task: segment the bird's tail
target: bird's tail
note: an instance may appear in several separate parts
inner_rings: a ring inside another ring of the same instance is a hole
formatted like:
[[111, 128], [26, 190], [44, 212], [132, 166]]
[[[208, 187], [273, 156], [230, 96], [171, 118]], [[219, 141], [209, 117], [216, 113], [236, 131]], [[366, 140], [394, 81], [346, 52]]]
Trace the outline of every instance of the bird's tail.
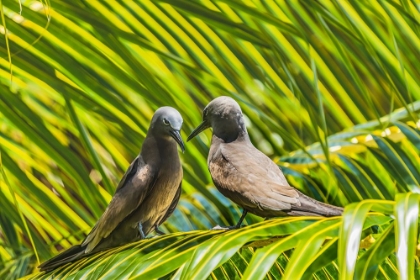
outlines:
[[86, 256], [85, 251], [86, 246], [77, 245], [72, 247], [52, 258], [38, 266], [41, 272], [42, 271], [49, 271], [53, 270], [58, 267], [67, 263], [72, 262]]
[[327, 217], [338, 216], [342, 215], [343, 211], [343, 208], [335, 206], [320, 202], [299, 192], [299, 199], [300, 205], [293, 205], [291, 210], [288, 214], [292, 216], [323, 216]]

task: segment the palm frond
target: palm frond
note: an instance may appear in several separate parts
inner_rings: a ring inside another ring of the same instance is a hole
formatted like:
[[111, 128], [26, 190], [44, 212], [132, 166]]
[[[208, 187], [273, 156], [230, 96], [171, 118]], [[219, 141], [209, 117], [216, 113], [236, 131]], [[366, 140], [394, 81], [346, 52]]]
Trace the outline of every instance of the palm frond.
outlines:
[[[0, 146], [2, 175], [0, 181], [0, 277], [17, 278], [35, 270], [35, 252], [43, 260], [80, 241], [106, 207], [115, 186], [131, 160], [137, 155], [154, 110], [163, 105], [175, 106], [184, 118], [183, 138], [201, 121], [201, 109], [214, 97], [227, 94], [238, 100], [247, 118], [247, 124], [252, 141], [258, 148], [278, 162], [292, 185], [321, 201], [348, 207], [343, 219], [291, 220], [295, 231], [281, 231], [283, 220], [262, 222], [260, 217], [250, 216], [246, 222], [253, 225], [235, 232], [173, 232], [207, 229], [216, 224], [233, 224], [240, 214], [239, 209], [214, 189], [205, 161], [210, 140], [208, 132], [187, 146], [187, 151], [182, 157], [184, 170], [183, 193], [179, 207], [165, 225], [165, 230], [171, 234], [108, 251], [61, 270], [59, 275], [126, 275], [134, 277], [158, 275], [182, 279], [188, 276], [227, 278], [254, 276], [271, 278], [294, 277], [329, 279], [341, 277], [418, 278], [419, 266], [417, 247], [419, 178], [419, 80], [418, 59], [420, 46], [417, 5], [411, 1], [319, 2], [231, 1], [133, 1], [113, 2], [25, 1], [3, 0], [1, 4], [5, 17], [0, 32], [8, 39], [0, 40]], [[223, 247], [219, 245], [237, 237], [238, 241]], [[297, 265], [308, 269], [299, 271], [292, 270]], [[347, 258], [349, 243], [355, 246]], [[207, 260], [208, 266], [196, 266], [203, 260]], [[308, 258], [302, 259], [301, 252], [307, 252]], [[403, 239], [409, 247], [404, 252]], [[215, 253], [206, 255], [210, 247]], [[262, 259], [265, 265], [256, 267]], [[382, 214], [371, 214], [370, 209]]]

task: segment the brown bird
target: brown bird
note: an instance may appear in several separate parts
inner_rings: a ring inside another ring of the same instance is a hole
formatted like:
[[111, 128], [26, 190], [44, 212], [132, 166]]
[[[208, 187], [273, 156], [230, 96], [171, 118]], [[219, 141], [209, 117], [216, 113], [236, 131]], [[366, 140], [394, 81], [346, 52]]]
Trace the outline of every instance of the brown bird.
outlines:
[[264, 217], [289, 216], [338, 216], [342, 214], [342, 208], [322, 203], [305, 195], [296, 189], [290, 186], [281, 170], [270, 158], [254, 147], [249, 138], [240, 106], [235, 100], [229, 97], [222, 96], [211, 101], [203, 110], [203, 121], [188, 137], [187, 142], [206, 129], [212, 126], [213, 132], [210, 149], [208, 156], [208, 167], [215, 185], [222, 194], [243, 208], [243, 213], [237, 225], [229, 228], [239, 228], [243, 220], [248, 212]]
[[177, 149], [177, 143], [181, 148], [183, 152], [185, 148], [180, 133], [183, 120], [179, 112], [172, 107], [161, 107], [154, 114], [140, 153], [131, 164], [121, 180], [111, 201], [105, 211], [82, 243], [74, 246], [49, 260], [39, 266], [41, 271], [49, 271], [66, 263], [72, 262], [93, 253], [109, 248], [118, 246], [144, 238], [154, 230], [161, 234], [158, 228], [172, 213], [177, 205], [180, 197], [183, 172]]

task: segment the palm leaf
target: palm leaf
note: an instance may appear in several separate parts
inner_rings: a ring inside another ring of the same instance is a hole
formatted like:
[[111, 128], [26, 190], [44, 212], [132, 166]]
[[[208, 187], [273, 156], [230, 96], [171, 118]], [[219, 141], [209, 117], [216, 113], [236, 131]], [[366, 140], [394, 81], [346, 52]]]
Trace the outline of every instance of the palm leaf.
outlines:
[[[0, 214], [0, 277], [17, 278], [35, 270], [35, 252], [43, 260], [80, 241], [105, 208], [121, 175], [138, 152], [154, 109], [165, 104], [176, 107], [184, 117], [184, 136], [201, 121], [200, 111], [210, 99], [223, 94], [233, 96], [242, 106], [253, 143], [280, 164], [292, 185], [321, 201], [348, 206], [343, 219], [289, 220], [300, 225], [289, 232], [274, 228], [283, 220], [263, 221], [252, 215], [246, 220], [250, 226], [238, 231], [222, 233], [205, 231], [171, 234], [110, 250], [56, 272], [74, 276], [145, 276], [235, 278], [257, 275], [259, 258], [269, 260], [257, 277], [311, 277], [328, 279], [348, 276], [409, 279], [419, 274], [418, 257], [413, 255], [417, 244], [418, 212], [416, 204], [419, 187], [419, 135], [418, 124], [420, 75], [417, 61], [419, 46], [417, 6], [411, 2], [342, 2], [206, 1], [142, 1], [104, 2], [24, 1], [21, 6], [13, 0], [2, 0], [5, 19], [2, 24], [6, 40], [0, 40], [0, 81], [2, 92], [0, 96], [0, 148], [1, 156], [0, 203], [4, 210]], [[216, 224], [233, 224], [241, 212], [213, 188], [205, 160], [209, 144], [209, 133], [189, 145], [183, 158], [184, 176], [182, 199], [178, 208], [164, 227], [167, 232], [205, 230]], [[350, 238], [355, 247], [360, 240], [361, 250], [353, 250], [348, 260], [345, 254]], [[279, 238], [264, 246], [252, 243], [271, 240], [276, 233]], [[308, 252], [309, 257], [303, 260], [300, 252]], [[292, 270], [296, 266], [305, 267], [306, 271]], [[375, 210], [383, 214], [370, 214], [367, 210]], [[195, 266], [203, 260], [210, 265]], [[406, 240], [407, 250], [400, 246]], [[402, 261], [408, 260], [405, 270]], [[211, 247], [213, 254], [205, 254]]]
[[[33, 279], [55, 277], [79, 278], [84, 277], [127, 278], [140, 279], [144, 278], [151, 279], [166, 277], [185, 279], [192, 277], [208, 278], [218, 266], [226, 263], [231, 258], [245, 250], [252, 256], [242, 277], [250, 277], [261, 280], [284, 253], [291, 253], [291, 257], [284, 272], [284, 277], [301, 277], [305, 271], [312, 263], [307, 261], [308, 258], [318, 262], [326, 257], [322, 254], [317, 254], [322, 247], [323, 251], [336, 243], [341, 223], [341, 218], [305, 218], [292, 218], [276, 219], [252, 225], [242, 229], [228, 232], [212, 231], [205, 231], [170, 234], [141, 241], [122, 247], [103, 252], [50, 273], [34, 275], [26, 279]], [[368, 214], [363, 227], [364, 231], [374, 225], [385, 227], [385, 234], [388, 228], [393, 228], [393, 220], [385, 216], [376, 214]], [[372, 204], [383, 203], [380, 201], [371, 201]], [[371, 267], [377, 267], [378, 263], [372, 263]], [[299, 269], [292, 269], [296, 266], [304, 265]], [[311, 238], [303, 238], [311, 234]], [[291, 248], [295, 248], [292, 254]], [[314, 230], [318, 233], [313, 235]]]

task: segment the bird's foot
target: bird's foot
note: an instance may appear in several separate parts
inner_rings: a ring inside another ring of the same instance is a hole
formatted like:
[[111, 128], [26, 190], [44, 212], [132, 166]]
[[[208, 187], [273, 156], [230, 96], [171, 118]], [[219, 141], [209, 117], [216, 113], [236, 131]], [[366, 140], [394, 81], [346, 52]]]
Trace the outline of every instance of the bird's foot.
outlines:
[[155, 226], [155, 232], [160, 235], [164, 235], [165, 233], [161, 231], [158, 227], [159, 226]]
[[248, 211], [244, 209], [242, 214], [237, 224], [234, 226], [221, 227], [220, 225], [215, 226], [212, 230], [229, 230], [238, 229], [240, 228], [243, 221], [248, 212]]
[[216, 226], [210, 229], [213, 230], [230, 230], [237, 229], [240, 227], [234, 226], [229, 226], [223, 227], [219, 225]]

